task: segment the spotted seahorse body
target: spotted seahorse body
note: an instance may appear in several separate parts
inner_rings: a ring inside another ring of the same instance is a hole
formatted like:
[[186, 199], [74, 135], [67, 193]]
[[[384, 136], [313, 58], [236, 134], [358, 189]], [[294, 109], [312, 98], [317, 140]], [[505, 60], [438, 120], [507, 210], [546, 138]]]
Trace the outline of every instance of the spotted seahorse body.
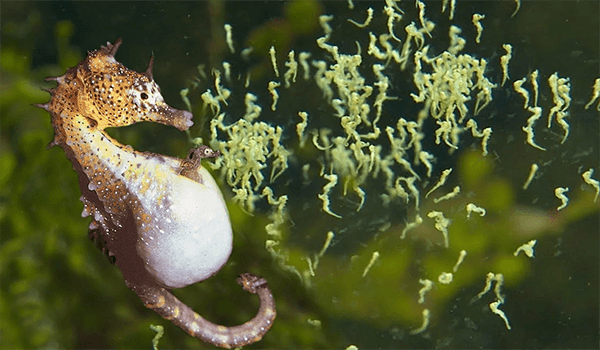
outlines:
[[260, 340], [269, 329], [275, 317], [275, 307], [273, 298], [265, 280], [245, 273], [237, 280], [246, 291], [258, 294], [261, 304], [258, 314], [245, 324], [233, 328], [216, 325], [202, 318], [170, 293], [169, 289], [182, 287], [204, 280], [217, 272], [227, 261], [232, 249], [232, 232], [227, 210], [220, 191], [211, 175], [200, 164], [200, 158], [219, 155], [203, 145], [190, 152], [190, 159], [185, 160], [147, 152], [139, 152], [113, 139], [104, 132], [104, 128], [129, 125], [141, 121], [154, 121], [185, 130], [192, 125], [192, 113], [175, 109], [165, 103], [152, 76], [153, 58], [144, 73], [129, 70], [114, 59], [121, 40], [88, 54], [87, 58], [62, 76], [48, 79], [56, 81], [59, 85], [49, 91], [52, 97], [48, 103], [37, 105], [50, 113], [55, 136], [49, 146], [61, 146], [78, 174], [84, 208], [82, 216], [92, 216], [88, 234], [122, 272], [127, 286], [137, 293], [146, 306], [201, 340], [226, 348], [241, 346]]

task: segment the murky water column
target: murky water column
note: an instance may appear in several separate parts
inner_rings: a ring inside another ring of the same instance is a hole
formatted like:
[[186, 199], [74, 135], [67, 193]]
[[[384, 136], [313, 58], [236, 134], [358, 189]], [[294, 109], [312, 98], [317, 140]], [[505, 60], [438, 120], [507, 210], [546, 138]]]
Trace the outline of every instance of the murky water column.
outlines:
[[[413, 3], [350, 3], [289, 5], [279, 33], [271, 21], [248, 34], [237, 32], [235, 22], [222, 26], [227, 52], [221, 65], [200, 68], [198, 82], [181, 93], [186, 102], [201, 101], [208, 131], [203, 140], [224, 155], [214, 163], [214, 169], [231, 189], [232, 199], [246, 214], [245, 223], [250, 215], [269, 218], [263, 232], [255, 232], [278, 265], [310, 292], [329, 319], [308, 319], [318, 332], [325, 321], [347, 340], [335, 346], [382, 347], [432, 346], [445, 347], [483, 347], [524, 346], [518, 330], [537, 333], [531, 323], [556, 325], [544, 311], [551, 305], [561, 305], [562, 313], [576, 315], [580, 307], [567, 302], [581, 288], [597, 297], [588, 303], [597, 306], [598, 282], [582, 280], [577, 285], [566, 281], [578, 272], [578, 255], [597, 257], [597, 248], [565, 242], [597, 242], [598, 222], [598, 107], [599, 83], [597, 32], [573, 41], [568, 37], [585, 29], [589, 22], [573, 23], [587, 11], [586, 7], [553, 2], [545, 17], [538, 15], [534, 4], [514, 2], [472, 4], [417, 1]], [[302, 12], [302, 20], [318, 28], [303, 32], [293, 25]], [[541, 339], [533, 339], [531, 344], [563, 344]], [[288, 35], [288, 40], [274, 40], [279, 35]], [[563, 28], [548, 24], [560, 20]]]

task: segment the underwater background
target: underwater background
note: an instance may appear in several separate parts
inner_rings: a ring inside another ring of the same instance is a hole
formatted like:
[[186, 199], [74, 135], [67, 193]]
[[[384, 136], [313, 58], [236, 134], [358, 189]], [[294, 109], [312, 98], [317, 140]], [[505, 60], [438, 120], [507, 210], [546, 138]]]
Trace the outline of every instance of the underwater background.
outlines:
[[[487, 77], [497, 84], [491, 102], [476, 119], [480, 126], [494, 129], [484, 157], [480, 140], [464, 134], [456, 151], [435, 143], [435, 122], [425, 127], [424, 145], [436, 158], [432, 175], [421, 183], [421, 213], [425, 222], [401, 239], [405, 226], [415, 218], [415, 199], [383, 205], [384, 177], [369, 178], [362, 186], [367, 198], [358, 212], [359, 195], [344, 191], [342, 177], [330, 195], [331, 209], [342, 218], [325, 213], [318, 197], [327, 183], [318, 172], [329, 162], [310, 140], [301, 148], [295, 135], [299, 109], [309, 111], [308, 127], [339, 129], [335, 111], [312, 81], [299, 80], [289, 88], [280, 85], [277, 111], [272, 111], [267, 83], [275, 79], [268, 51], [274, 46], [281, 73], [290, 50], [312, 52], [311, 59], [335, 62], [314, 43], [323, 33], [318, 16], [333, 14], [331, 43], [347, 54], [362, 52], [365, 78], [375, 81], [370, 67], [376, 60], [366, 55], [370, 31], [381, 33], [388, 30], [382, 2], [356, 2], [351, 9], [346, 1], [230, 2], [1, 2], [0, 55], [0, 348], [150, 348], [155, 334], [150, 324], [165, 326], [159, 348], [210, 348], [152, 312], [126, 287], [118, 268], [110, 265], [87, 237], [88, 218], [81, 218], [82, 205], [75, 172], [59, 147], [45, 149], [53, 134], [48, 113], [32, 105], [49, 100], [47, 76], [59, 76], [109, 40], [124, 39], [115, 59], [131, 69], [143, 71], [154, 54], [154, 76], [168, 105], [182, 109], [187, 107], [180, 91], [186, 87], [195, 124], [187, 134], [163, 125], [144, 123], [108, 131], [114, 138], [139, 150], [184, 157], [197, 136], [208, 143], [213, 110], [204, 106], [200, 94], [215, 87], [211, 67], [223, 71], [223, 60], [232, 64], [234, 80], [225, 83], [233, 93], [228, 104], [220, 106], [227, 124], [233, 123], [245, 114], [244, 93], [255, 92], [263, 109], [260, 120], [284, 128], [283, 142], [292, 152], [289, 168], [269, 184], [277, 196], [288, 195], [285, 220], [278, 225], [277, 250], [264, 248], [271, 236], [264, 227], [273, 222], [273, 209], [263, 197], [251, 214], [232, 200], [234, 193], [217, 169], [213, 172], [227, 198], [234, 231], [234, 250], [223, 270], [205, 282], [174, 291], [178, 297], [211, 322], [233, 326], [251, 319], [258, 307], [258, 299], [243, 292], [233, 280], [246, 270], [266, 278], [277, 302], [278, 316], [272, 329], [253, 348], [449, 348], [596, 348], [599, 341], [599, 269], [600, 201], [595, 200], [596, 189], [583, 181], [581, 174], [592, 168], [600, 178], [600, 120], [596, 102], [586, 109], [595, 79], [599, 78], [600, 6], [596, 1], [523, 2], [515, 14], [516, 2], [458, 2], [453, 20], [438, 1], [426, 2], [425, 16], [437, 25], [426, 39], [432, 57], [447, 49], [449, 25], [459, 26], [467, 43], [462, 52], [488, 61]], [[409, 95], [417, 92], [412, 80], [413, 58], [406, 71], [387, 69], [390, 87], [379, 126], [395, 126], [399, 117], [414, 121], [421, 109]], [[539, 103], [545, 111], [536, 125], [536, 142], [548, 148], [545, 152], [528, 145], [523, 129], [530, 115], [511, 82], [540, 71]], [[562, 127], [546, 128], [546, 115], [554, 103], [546, 79], [555, 72], [570, 79], [572, 100], [567, 119], [571, 130], [564, 144]], [[488, 307], [496, 298], [493, 290], [476, 300], [490, 271], [504, 276], [502, 309], [512, 329]], [[452, 270], [462, 249], [468, 252], [450, 284], [437, 283], [419, 304], [420, 279], [438, 280], [438, 275]], [[454, 169], [446, 185], [435, 192], [436, 199], [458, 185], [463, 189], [457, 198], [436, 203], [424, 197], [447, 168]], [[404, 17], [395, 24], [395, 33], [403, 40], [406, 24], [421, 22], [414, 2], [399, 2]], [[451, 220], [447, 249], [427, 211], [442, 210]], [[505, 42], [513, 46], [509, 80], [504, 86], [499, 62]], [[487, 209], [487, 216], [466, 218], [465, 203], [473, 202]], [[475, 44], [476, 30], [471, 21], [473, 13], [485, 14], [481, 43]], [[535, 238], [535, 258], [512, 254], [519, 246]], [[561, 201], [553, 194], [556, 187], [568, 187], [569, 205], [558, 212]], [[232, 24], [235, 53], [231, 53], [225, 41], [224, 23]], [[373, 22], [364, 30], [347, 21], [364, 22], [369, 6], [374, 9]], [[533, 162], [541, 168], [527, 189], [522, 189]], [[428, 327], [413, 335], [422, 323], [424, 307], [431, 312]], [[239, 53], [248, 46], [254, 49], [249, 59], [243, 59]], [[335, 234], [325, 252], [320, 256], [329, 231]], [[252, 71], [250, 87], [244, 87], [245, 72]], [[308, 181], [304, 180], [303, 164], [311, 164]], [[414, 165], [424, 180], [427, 168]]]

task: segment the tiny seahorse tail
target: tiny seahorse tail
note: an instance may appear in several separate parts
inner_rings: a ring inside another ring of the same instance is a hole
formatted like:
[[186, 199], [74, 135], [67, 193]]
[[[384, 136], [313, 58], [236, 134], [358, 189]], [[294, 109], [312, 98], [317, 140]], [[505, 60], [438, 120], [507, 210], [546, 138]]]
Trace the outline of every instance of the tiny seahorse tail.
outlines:
[[166, 289], [160, 287], [146, 286], [131, 286], [147, 307], [153, 310], [167, 320], [172, 322], [192, 336], [196, 337], [205, 342], [224, 348], [231, 348], [244, 346], [259, 341], [270, 328], [276, 316], [276, 311], [273, 297], [264, 279], [245, 273], [237, 280], [247, 292], [258, 294], [260, 301], [260, 307], [256, 316], [249, 321], [239, 326], [229, 327], [215, 324], [205, 319], [195, 312], [188, 306], [179, 300]]

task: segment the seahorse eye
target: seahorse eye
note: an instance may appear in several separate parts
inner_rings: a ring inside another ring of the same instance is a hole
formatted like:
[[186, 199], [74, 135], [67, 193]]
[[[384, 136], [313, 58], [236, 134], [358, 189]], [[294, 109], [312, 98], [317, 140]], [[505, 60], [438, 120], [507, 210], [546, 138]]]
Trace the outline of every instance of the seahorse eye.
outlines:
[[141, 98], [145, 100], [148, 99], [148, 95], [145, 93], [141, 93]]

